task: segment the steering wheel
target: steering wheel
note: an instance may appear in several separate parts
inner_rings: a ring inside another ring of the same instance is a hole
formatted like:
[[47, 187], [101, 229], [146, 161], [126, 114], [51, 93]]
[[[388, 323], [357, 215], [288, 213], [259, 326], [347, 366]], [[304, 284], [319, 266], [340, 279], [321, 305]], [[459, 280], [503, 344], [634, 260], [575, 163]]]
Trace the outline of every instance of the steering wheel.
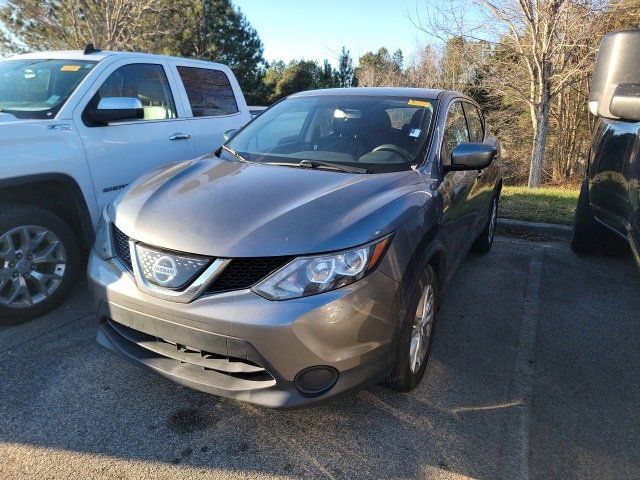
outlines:
[[373, 149], [371, 153], [375, 152], [384, 151], [388, 151], [397, 154], [402, 157], [410, 163], [413, 163], [415, 160], [412, 154], [411, 154], [406, 150], [396, 145], [392, 144], [383, 144]]

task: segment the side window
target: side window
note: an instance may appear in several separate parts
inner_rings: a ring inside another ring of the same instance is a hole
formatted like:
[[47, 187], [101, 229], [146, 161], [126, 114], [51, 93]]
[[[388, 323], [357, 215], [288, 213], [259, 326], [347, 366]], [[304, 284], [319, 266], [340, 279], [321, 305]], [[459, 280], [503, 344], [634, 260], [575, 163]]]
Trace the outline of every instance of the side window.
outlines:
[[443, 164], [450, 164], [451, 154], [456, 146], [461, 143], [469, 142], [469, 134], [462, 105], [460, 102], [456, 102], [449, 110], [445, 126], [444, 135], [441, 152], [441, 160]]
[[464, 108], [466, 113], [469, 129], [470, 136], [472, 142], [484, 142], [484, 125], [482, 117], [478, 109], [475, 105], [469, 103], [465, 103]]
[[175, 104], [163, 66], [156, 64], [131, 64], [120, 67], [111, 74], [99, 89], [92, 102], [97, 105], [101, 98], [122, 97], [128, 97], [137, 98], [141, 101], [144, 111], [143, 121], [170, 119], [177, 118]]
[[224, 72], [218, 70], [178, 66], [177, 69], [186, 91], [191, 106], [193, 117], [203, 117], [220, 116], [233, 114], [239, 112], [234, 93], [228, 78]]

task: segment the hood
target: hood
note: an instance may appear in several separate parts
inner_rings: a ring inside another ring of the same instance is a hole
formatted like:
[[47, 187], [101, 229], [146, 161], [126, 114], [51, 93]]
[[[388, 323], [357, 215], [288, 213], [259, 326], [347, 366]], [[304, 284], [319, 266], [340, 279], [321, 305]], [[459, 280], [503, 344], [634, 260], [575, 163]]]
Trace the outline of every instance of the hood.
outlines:
[[4, 113], [0, 112], [0, 124], [4, 122], [13, 122], [18, 121], [17, 117], [16, 117], [13, 115], [6, 113]]
[[334, 251], [363, 244], [394, 231], [424, 208], [431, 197], [430, 180], [414, 170], [387, 174], [350, 174], [338, 172], [224, 161], [212, 155], [196, 161], [174, 164], [146, 175], [126, 189], [113, 205], [112, 219], [125, 234], [146, 244], [178, 251], [217, 257], [251, 257], [297, 255]]

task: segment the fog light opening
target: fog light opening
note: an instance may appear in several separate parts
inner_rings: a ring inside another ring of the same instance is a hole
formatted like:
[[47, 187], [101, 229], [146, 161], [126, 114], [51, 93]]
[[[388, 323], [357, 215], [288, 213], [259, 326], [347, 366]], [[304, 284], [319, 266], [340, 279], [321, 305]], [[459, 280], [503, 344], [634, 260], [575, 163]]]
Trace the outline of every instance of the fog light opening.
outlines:
[[339, 375], [337, 370], [331, 367], [325, 366], [308, 367], [300, 372], [296, 375], [294, 382], [297, 389], [303, 394], [307, 396], [316, 396], [325, 392], [335, 385]]

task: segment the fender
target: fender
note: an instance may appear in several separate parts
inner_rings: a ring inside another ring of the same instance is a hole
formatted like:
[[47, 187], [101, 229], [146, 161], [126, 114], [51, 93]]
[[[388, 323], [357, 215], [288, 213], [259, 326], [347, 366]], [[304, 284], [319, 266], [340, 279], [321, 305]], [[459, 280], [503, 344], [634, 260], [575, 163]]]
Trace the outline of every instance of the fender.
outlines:
[[36, 174], [9, 178], [7, 179], [0, 179], [0, 198], [2, 198], [2, 192], [7, 189], [19, 187], [22, 191], [31, 186], [35, 187], [39, 184], [60, 184], [63, 188], [61, 195], [62, 197], [67, 196], [71, 201], [72, 207], [78, 221], [80, 239], [85, 247], [90, 248], [94, 241], [94, 231], [90, 213], [86, 201], [78, 184], [71, 176], [59, 173], [48, 173], [44, 174]]

